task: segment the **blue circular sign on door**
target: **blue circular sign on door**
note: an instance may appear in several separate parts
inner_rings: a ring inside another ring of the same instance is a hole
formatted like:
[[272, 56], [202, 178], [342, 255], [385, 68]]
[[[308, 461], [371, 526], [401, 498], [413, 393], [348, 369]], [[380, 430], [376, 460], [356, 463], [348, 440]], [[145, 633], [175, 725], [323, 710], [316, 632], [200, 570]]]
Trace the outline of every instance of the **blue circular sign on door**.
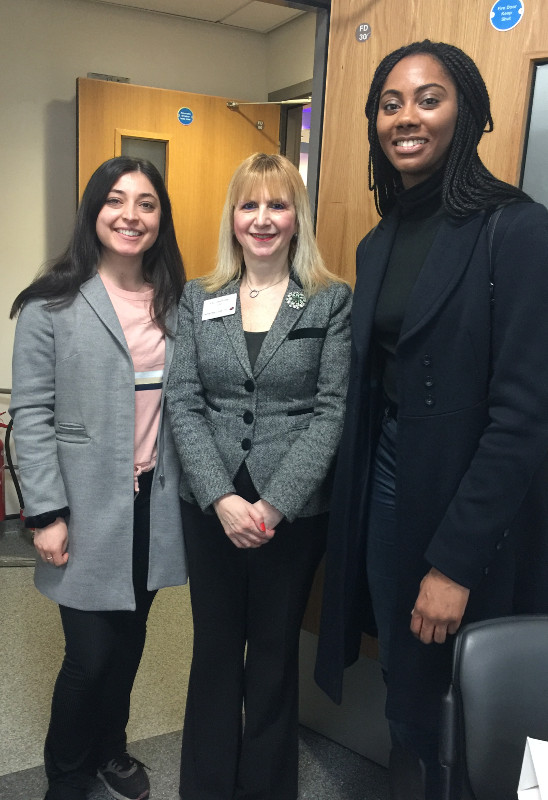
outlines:
[[191, 109], [186, 107], [179, 108], [177, 115], [180, 123], [186, 126], [190, 125], [193, 121], [193, 113]]
[[524, 8], [522, 0], [499, 0], [493, 4], [490, 14], [490, 21], [494, 28], [499, 31], [506, 31], [515, 27], [522, 19], [524, 12]]

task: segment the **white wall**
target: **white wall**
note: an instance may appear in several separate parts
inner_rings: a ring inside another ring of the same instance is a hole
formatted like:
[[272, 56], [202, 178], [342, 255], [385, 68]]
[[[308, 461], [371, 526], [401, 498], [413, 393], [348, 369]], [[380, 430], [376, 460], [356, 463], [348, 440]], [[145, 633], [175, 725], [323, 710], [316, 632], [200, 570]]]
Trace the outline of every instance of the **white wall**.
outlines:
[[316, 16], [312, 12], [298, 17], [289, 23], [274, 30], [267, 37], [267, 68], [266, 75], [268, 92], [273, 92], [295, 84], [311, 80], [313, 71]]
[[[267, 98], [268, 92], [312, 78], [315, 15], [304, 15], [266, 35], [132, 9], [78, 0], [0, 0], [0, 101], [1, 117], [0, 172], [5, 197], [0, 222], [0, 387], [11, 387], [11, 358], [14, 324], [7, 319], [14, 296], [29, 283], [42, 263], [58, 254], [65, 246], [72, 228], [76, 199], [76, 142], [75, 79], [93, 72], [130, 77], [131, 83], [208, 94], [262, 100]], [[8, 513], [17, 513], [8, 481]], [[0, 394], [0, 412], [7, 406], [8, 398]]]

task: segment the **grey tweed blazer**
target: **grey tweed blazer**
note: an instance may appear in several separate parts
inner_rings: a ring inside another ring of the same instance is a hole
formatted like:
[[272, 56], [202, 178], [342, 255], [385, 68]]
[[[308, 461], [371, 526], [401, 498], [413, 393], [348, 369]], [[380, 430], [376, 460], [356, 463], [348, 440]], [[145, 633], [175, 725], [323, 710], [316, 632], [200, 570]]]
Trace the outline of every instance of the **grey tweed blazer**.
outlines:
[[301, 290], [291, 278], [288, 289], [274, 322], [267, 334], [253, 369], [250, 365], [242, 323], [239, 295], [234, 315], [202, 321], [204, 300], [239, 291], [239, 281], [233, 281], [215, 294], [207, 294], [198, 280], [187, 283], [179, 307], [179, 323], [167, 394], [173, 432], [183, 469], [180, 486], [181, 497], [205, 510], [221, 495], [234, 491], [233, 479], [244, 459], [257, 492], [292, 521], [299, 516], [311, 516], [327, 510], [329, 500], [326, 478], [337, 448], [342, 429], [350, 352], [349, 317], [352, 291], [346, 284], [334, 283], [308, 299], [303, 309], [294, 309], [286, 302], [288, 293]]
[[[98, 274], [82, 285], [74, 300], [65, 306], [49, 310], [43, 300], [29, 301], [21, 312], [17, 323], [13, 362], [13, 388], [10, 412], [14, 420], [14, 434], [26, 513], [31, 516], [70, 506], [68, 562], [63, 568], [36, 561], [35, 585], [44, 594], [62, 605], [85, 610], [133, 610], [135, 606], [132, 578], [132, 559], [134, 486], [133, 469], [135, 398], [134, 367], [119, 320]], [[180, 467], [166, 414], [162, 410], [157, 441], [157, 461], [151, 494], [151, 532], [148, 589], [185, 583], [187, 576], [178, 491]], [[166, 336], [165, 385], [175, 340]], [[167, 327], [175, 328], [175, 309]]]

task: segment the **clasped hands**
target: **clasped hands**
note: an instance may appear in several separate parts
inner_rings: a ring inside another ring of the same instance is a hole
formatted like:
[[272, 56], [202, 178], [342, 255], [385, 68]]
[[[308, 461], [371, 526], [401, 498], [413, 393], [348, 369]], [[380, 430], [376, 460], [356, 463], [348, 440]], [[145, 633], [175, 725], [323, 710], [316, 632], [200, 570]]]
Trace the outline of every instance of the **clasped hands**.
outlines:
[[411, 614], [411, 632], [425, 644], [436, 643], [443, 644], [448, 634], [455, 634], [460, 626], [467, 604], [470, 590], [452, 580], [433, 567], [422, 580], [418, 596]]
[[239, 548], [257, 548], [269, 541], [275, 535], [275, 526], [283, 519], [283, 514], [265, 500], [260, 499], [254, 503], [250, 503], [240, 496], [234, 493], [228, 493], [214, 501], [213, 506], [226, 534], [235, 546]]

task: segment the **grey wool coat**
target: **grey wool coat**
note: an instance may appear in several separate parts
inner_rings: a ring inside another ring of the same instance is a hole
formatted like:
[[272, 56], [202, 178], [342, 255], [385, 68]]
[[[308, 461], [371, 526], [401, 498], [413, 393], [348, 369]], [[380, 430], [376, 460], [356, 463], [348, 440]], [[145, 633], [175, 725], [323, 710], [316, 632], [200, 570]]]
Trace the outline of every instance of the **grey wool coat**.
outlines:
[[[181, 496], [205, 510], [221, 495], [234, 491], [233, 479], [244, 460], [259, 495], [283, 513], [290, 523], [297, 517], [318, 514], [328, 509], [329, 495], [326, 479], [337, 448], [342, 428], [350, 351], [349, 315], [351, 303], [351, 290], [346, 284], [334, 283], [309, 298], [303, 308], [295, 309], [286, 302], [289, 292], [300, 292], [300, 287], [290, 278], [288, 289], [272, 326], [266, 335], [253, 370], [250, 365], [242, 323], [239, 299], [239, 281], [233, 281], [214, 294], [207, 294], [198, 280], [187, 283], [180, 302], [178, 330], [167, 395], [174, 436], [182, 463]], [[204, 300], [232, 293], [237, 294], [236, 311], [231, 315], [202, 321]]]
[[[37, 560], [34, 583], [42, 593], [62, 605], [85, 610], [135, 610], [135, 601], [132, 580], [132, 542], [133, 538], [135, 381], [133, 364], [119, 320], [98, 274], [83, 284], [73, 301], [59, 308], [48, 308], [44, 300], [31, 300], [23, 307], [17, 323], [13, 361], [13, 388], [10, 412], [14, 420], [14, 434], [26, 515], [32, 516], [69, 506], [68, 565], [59, 568]], [[151, 529], [148, 589], [153, 589], [186, 583], [187, 574], [178, 495], [180, 468], [163, 402], [157, 442], [157, 461], [151, 494]], [[173, 337], [166, 336], [164, 392], [174, 345]], [[176, 314], [174, 310], [167, 327], [174, 330]]]

